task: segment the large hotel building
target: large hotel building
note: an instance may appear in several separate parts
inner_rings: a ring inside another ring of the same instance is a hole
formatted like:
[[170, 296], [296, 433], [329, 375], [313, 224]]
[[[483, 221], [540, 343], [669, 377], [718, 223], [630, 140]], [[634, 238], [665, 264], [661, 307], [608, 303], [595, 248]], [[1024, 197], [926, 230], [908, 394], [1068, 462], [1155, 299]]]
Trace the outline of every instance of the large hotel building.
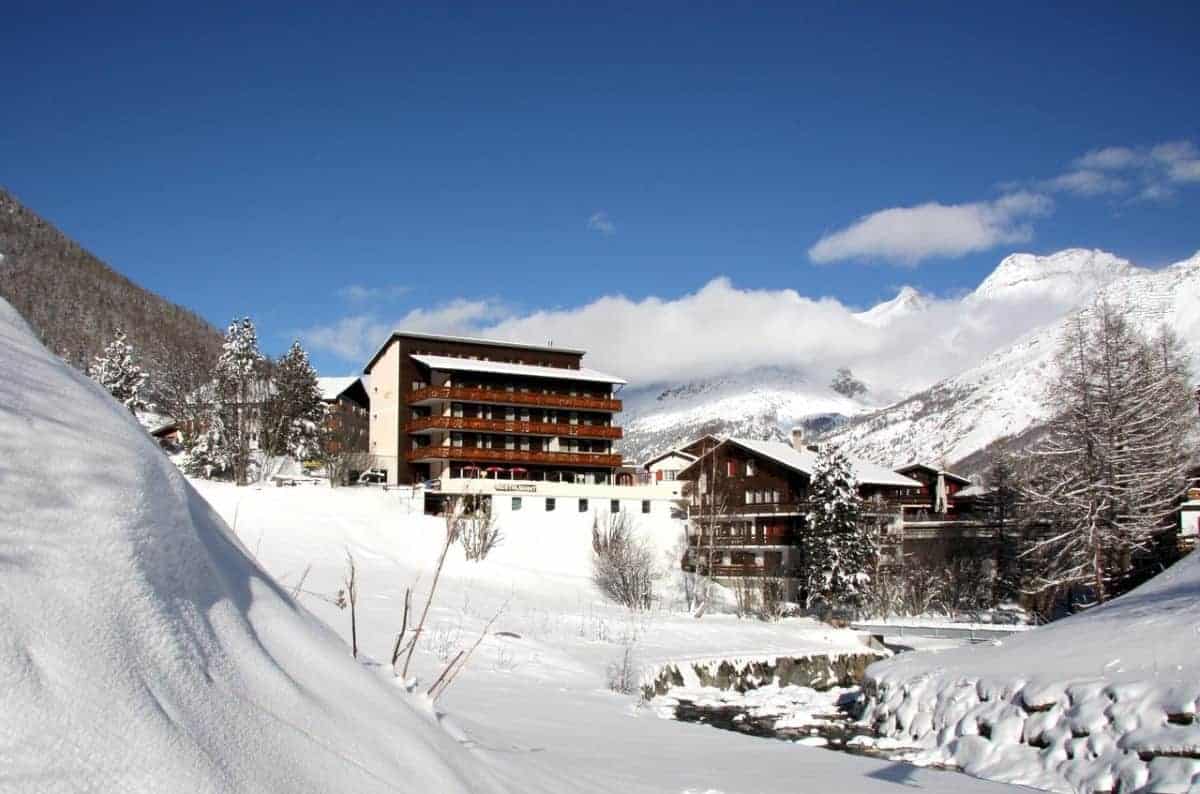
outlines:
[[370, 391], [370, 451], [377, 467], [385, 470], [390, 484], [414, 484], [433, 479], [485, 477], [495, 479], [611, 485], [622, 458], [614, 450], [614, 442], [621, 437], [621, 429], [614, 424], [614, 415], [622, 409], [616, 394], [624, 380], [582, 366], [584, 351], [548, 346], [527, 346], [498, 341], [396, 331], [382, 345], [365, 367]]

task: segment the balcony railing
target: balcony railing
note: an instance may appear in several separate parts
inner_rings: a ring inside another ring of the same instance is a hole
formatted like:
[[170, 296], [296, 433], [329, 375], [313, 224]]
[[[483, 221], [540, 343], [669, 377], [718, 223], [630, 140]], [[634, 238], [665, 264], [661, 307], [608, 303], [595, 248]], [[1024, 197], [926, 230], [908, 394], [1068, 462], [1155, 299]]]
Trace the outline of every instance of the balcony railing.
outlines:
[[618, 412], [622, 410], [622, 402], [616, 399], [608, 398], [554, 394], [467, 387], [446, 387], [431, 386], [410, 391], [407, 402], [411, 405], [431, 400], [449, 400], [461, 402], [539, 406], [544, 407]]
[[503, 420], [468, 417], [431, 416], [410, 420], [405, 427], [407, 433], [427, 432], [433, 430], [472, 431], [518, 435], [535, 435], [611, 439], [620, 439], [623, 434], [621, 428], [612, 426]]
[[[798, 572], [794, 567], [783, 565], [725, 564], [713, 564], [712, 569], [712, 575], [718, 577], [791, 577], [798, 576]], [[682, 570], [691, 573], [696, 573], [698, 568], [704, 568], [691, 561], [684, 561], [681, 565]]]
[[[712, 507], [708, 505], [689, 504], [688, 511], [690, 517], [702, 519], [712, 518], [719, 522], [723, 517], [730, 516], [759, 515], [802, 515], [808, 513], [813, 507], [813, 503], [809, 501], [794, 502], [764, 503], [751, 504], [737, 503], [726, 506], [719, 506], [714, 517]], [[898, 515], [904, 505], [900, 501], [888, 500], [864, 499], [861, 504], [860, 511], [863, 515]]]
[[710, 547], [719, 548], [751, 546], [792, 546], [799, 543], [799, 537], [793, 533], [758, 535], [735, 535], [711, 537], [705, 536], [702, 543], [697, 535], [689, 535], [689, 544], [691, 548], [706, 548]]
[[602, 453], [582, 453], [499, 449], [474, 447], [459, 447], [438, 445], [411, 449], [406, 454], [406, 459], [410, 462], [418, 462], [434, 460], [448, 460], [482, 462], [503, 462], [552, 465], [585, 466], [604, 468], [615, 468], [621, 466], [622, 460], [621, 455]]

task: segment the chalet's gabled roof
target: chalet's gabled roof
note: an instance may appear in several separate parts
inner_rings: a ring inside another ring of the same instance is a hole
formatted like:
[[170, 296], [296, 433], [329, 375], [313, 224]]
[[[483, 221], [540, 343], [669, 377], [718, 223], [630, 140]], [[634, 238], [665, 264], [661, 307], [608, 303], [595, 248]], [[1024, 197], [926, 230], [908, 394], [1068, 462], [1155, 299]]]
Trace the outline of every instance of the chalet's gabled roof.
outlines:
[[641, 464], [641, 468], [647, 468], [657, 462], [672, 455], [677, 455], [686, 459], [690, 462], [694, 462], [697, 458], [697, 456], [677, 448], [673, 448], [660, 453]]
[[322, 400], [329, 402], [334, 401], [355, 384], [360, 378], [352, 376], [346, 377], [317, 377], [317, 384], [320, 391]]
[[939, 474], [950, 480], [953, 480], [963, 485], [970, 485], [972, 481], [968, 478], [953, 473], [946, 470], [942, 470], [930, 465], [916, 462], [899, 467], [894, 470], [902, 474], [915, 470], [921, 469], [929, 472], [933, 474]]
[[[817, 454], [809, 450], [798, 451], [789, 444], [778, 442], [738, 438], [730, 438], [717, 445], [714, 450], [725, 444], [732, 444], [760, 457], [765, 458], [794, 471], [810, 477], [815, 469]], [[881, 466], [859, 459], [851, 458], [850, 463], [860, 484], [899, 487], [920, 487], [921, 483]], [[695, 465], [697, 460], [685, 467], [685, 471]]]
[[591, 369], [582, 367], [578, 369], [521, 364], [458, 357], [423, 354], [412, 354], [411, 359], [433, 369], [455, 371], [482, 372], [510, 375], [583, 381], [623, 385], [627, 382], [616, 376]]

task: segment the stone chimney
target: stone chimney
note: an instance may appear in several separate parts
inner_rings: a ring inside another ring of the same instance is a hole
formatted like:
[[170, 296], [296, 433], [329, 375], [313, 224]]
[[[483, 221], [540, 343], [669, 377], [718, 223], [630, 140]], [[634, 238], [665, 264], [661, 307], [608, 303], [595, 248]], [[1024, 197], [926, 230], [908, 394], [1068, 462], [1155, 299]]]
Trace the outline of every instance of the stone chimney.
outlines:
[[804, 451], [805, 447], [805, 429], [801, 426], [797, 426], [792, 428], [790, 432], [792, 445], [795, 450], [800, 451]]

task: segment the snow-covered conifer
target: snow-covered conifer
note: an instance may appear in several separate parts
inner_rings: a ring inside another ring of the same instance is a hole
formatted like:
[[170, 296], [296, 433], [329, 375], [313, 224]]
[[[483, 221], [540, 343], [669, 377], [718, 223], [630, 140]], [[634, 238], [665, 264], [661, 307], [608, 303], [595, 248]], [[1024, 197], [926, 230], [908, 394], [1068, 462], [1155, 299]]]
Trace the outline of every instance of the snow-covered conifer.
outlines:
[[826, 445], [819, 450], [809, 489], [810, 508], [802, 538], [806, 600], [809, 606], [823, 600], [829, 605], [855, 608], [859, 606], [868, 586], [876, 555], [877, 545], [871, 523], [862, 519], [857, 480], [848, 458], [832, 446]]
[[88, 371], [89, 377], [101, 385], [116, 399], [128, 408], [131, 413], [145, 407], [145, 403], [139, 394], [148, 376], [138, 363], [134, 349], [128, 342], [125, 333], [118, 329], [113, 340], [106, 346], [103, 355], [97, 356]]
[[266, 448], [270, 454], [286, 454], [303, 459], [317, 454], [325, 411], [315, 371], [311, 365], [308, 355], [298, 341], [294, 341], [288, 351], [277, 361], [273, 371], [272, 388], [264, 418], [264, 433], [266, 437]]

